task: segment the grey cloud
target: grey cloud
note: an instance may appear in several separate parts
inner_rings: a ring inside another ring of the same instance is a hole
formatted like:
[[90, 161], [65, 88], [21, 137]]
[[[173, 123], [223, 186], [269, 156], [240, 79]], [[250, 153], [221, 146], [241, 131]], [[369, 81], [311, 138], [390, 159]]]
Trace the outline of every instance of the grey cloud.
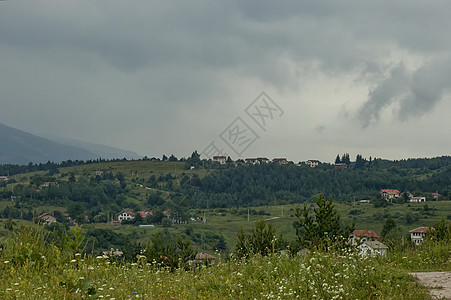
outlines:
[[421, 67], [410, 74], [402, 63], [392, 70], [388, 78], [381, 83], [373, 90], [369, 94], [369, 98], [359, 109], [358, 116], [364, 127], [368, 126], [372, 121], [378, 121], [381, 112], [387, 107], [392, 104], [399, 104], [395, 117], [403, 121], [409, 120], [412, 117], [421, 116], [432, 110], [437, 103], [441, 100], [444, 93], [447, 89], [451, 87], [451, 61], [448, 57], [447, 59], [438, 59]]

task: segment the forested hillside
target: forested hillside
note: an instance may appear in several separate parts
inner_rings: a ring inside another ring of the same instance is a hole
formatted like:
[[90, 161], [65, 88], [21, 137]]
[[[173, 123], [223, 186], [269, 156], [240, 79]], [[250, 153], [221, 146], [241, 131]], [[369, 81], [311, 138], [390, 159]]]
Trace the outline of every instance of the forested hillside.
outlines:
[[397, 189], [404, 193], [408, 191], [414, 194], [428, 195], [431, 201], [430, 193], [438, 192], [444, 197], [448, 197], [451, 181], [451, 157], [442, 157], [431, 159], [413, 159], [398, 161], [374, 160], [370, 165], [368, 162], [360, 167], [337, 168], [329, 164], [323, 164], [315, 168], [311, 168], [305, 165], [281, 165], [276, 163], [253, 165], [226, 166], [218, 169], [201, 179], [195, 177], [182, 179], [182, 187], [189, 191], [191, 187], [195, 187], [204, 192], [209, 199], [212, 207], [254, 206], [285, 202], [290, 203], [302, 203], [318, 193], [322, 193], [339, 201], [350, 201], [356, 199], [378, 199], [380, 189]]

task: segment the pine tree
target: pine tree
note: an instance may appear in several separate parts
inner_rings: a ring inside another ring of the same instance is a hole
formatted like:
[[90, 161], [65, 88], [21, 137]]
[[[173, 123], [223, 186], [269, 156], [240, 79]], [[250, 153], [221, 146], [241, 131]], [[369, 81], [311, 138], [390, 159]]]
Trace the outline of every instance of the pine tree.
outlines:
[[344, 227], [341, 223], [341, 217], [335, 209], [332, 199], [326, 200], [324, 196], [320, 194], [316, 203], [313, 216], [311, 215], [306, 205], [302, 209], [298, 207], [296, 211], [297, 222], [295, 220], [296, 234], [299, 242], [302, 247], [327, 250], [331, 247], [336, 247], [340, 249], [344, 247], [349, 236], [354, 229], [354, 224], [349, 224]]

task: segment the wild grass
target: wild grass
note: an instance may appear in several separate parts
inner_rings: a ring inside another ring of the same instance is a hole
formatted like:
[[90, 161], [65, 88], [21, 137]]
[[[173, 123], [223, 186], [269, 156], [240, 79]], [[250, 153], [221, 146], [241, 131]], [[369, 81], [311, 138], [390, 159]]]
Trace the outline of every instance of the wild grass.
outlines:
[[[215, 265], [207, 267], [203, 264], [187, 269], [179, 268], [171, 271], [155, 261], [148, 261], [144, 255], [138, 255], [134, 263], [122, 263], [106, 256], [93, 257], [79, 252], [74, 254], [66, 249], [57, 246], [48, 235], [38, 229], [23, 228], [7, 239], [2, 241], [3, 246], [0, 255], [0, 299], [126, 299], [130, 298], [147, 299], [349, 299], [429, 299], [427, 289], [415, 283], [413, 278], [407, 274], [408, 265], [389, 257], [385, 258], [364, 257], [354, 251], [339, 253], [313, 252], [291, 256], [278, 254], [267, 256], [256, 255], [248, 259], [239, 260], [228, 257], [227, 261], [219, 259]], [[411, 255], [408, 260], [417, 261], [417, 255]]]

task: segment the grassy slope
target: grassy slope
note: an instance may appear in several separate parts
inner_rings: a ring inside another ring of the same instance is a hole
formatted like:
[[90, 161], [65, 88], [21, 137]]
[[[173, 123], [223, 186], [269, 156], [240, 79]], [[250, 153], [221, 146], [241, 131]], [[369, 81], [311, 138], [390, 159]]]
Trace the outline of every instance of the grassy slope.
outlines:
[[[357, 229], [371, 229], [380, 234], [387, 215], [391, 215], [399, 226], [402, 234], [407, 234], [409, 230], [421, 226], [428, 226], [432, 225], [441, 218], [451, 216], [451, 203], [446, 201], [426, 202], [431, 211], [424, 212], [424, 204], [395, 204], [386, 208], [375, 208], [370, 204], [361, 204], [351, 205], [336, 203], [337, 209], [345, 221], [355, 221]], [[184, 163], [176, 162], [130, 161], [121, 161], [119, 162], [105, 162], [64, 168], [60, 168], [60, 173], [55, 175], [59, 181], [67, 180], [67, 176], [61, 178], [62, 174], [74, 173], [76, 177], [83, 176], [94, 176], [95, 171], [107, 171], [124, 174], [128, 184], [128, 188], [133, 196], [132, 201], [143, 203], [148, 192], [157, 190], [150, 189], [130, 181], [137, 176], [131, 173], [137, 174], [138, 178], [146, 180], [153, 175], [157, 177], [170, 173], [175, 176], [174, 185], [178, 185], [178, 180], [183, 174], [188, 176], [196, 174], [203, 178], [211, 170], [201, 169], [186, 170]], [[250, 230], [256, 220], [275, 218], [271, 221], [275, 225], [278, 231], [284, 234], [285, 238], [291, 240], [295, 238], [295, 232], [292, 225], [295, 220], [294, 213], [297, 205], [286, 205], [284, 206], [269, 206], [250, 208], [258, 211], [263, 210], [270, 213], [270, 216], [250, 215], [249, 220], [246, 213], [247, 209], [242, 209], [245, 213], [241, 215], [233, 214], [231, 210], [195, 210], [190, 213], [195, 216], [202, 217], [205, 213], [208, 221], [206, 225], [198, 221], [190, 225], [198, 232], [206, 231], [223, 234], [229, 248], [233, 248], [237, 231], [242, 228], [246, 231]], [[153, 232], [132, 229], [129, 225], [115, 230], [126, 233], [131, 233], [138, 236], [140, 241], [146, 242], [151, 234], [163, 228], [158, 228]], [[43, 172], [19, 174], [12, 178], [27, 184], [30, 177], [36, 174], [45, 174]], [[420, 219], [409, 225], [405, 224], [405, 214], [409, 212], [418, 214]], [[41, 211], [65, 210], [62, 207], [43, 206], [36, 209]], [[174, 233], [181, 233], [187, 225], [178, 225], [168, 230]], [[0, 201], [0, 209], [12, 204], [9, 200]], [[359, 210], [359, 215], [349, 215], [350, 210]], [[163, 197], [167, 197], [171, 192], [162, 191]], [[105, 226], [99, 224], [89, 226]], [[147, 207], [142, 205], [143, 209]]]

